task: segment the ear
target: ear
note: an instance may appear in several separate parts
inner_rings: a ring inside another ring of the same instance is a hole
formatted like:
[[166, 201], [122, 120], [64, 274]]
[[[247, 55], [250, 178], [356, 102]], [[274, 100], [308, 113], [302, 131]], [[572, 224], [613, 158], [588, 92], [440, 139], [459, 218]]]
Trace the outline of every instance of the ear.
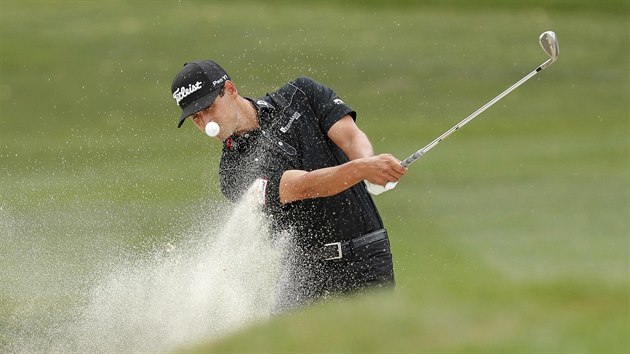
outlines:
[[224, 85], [225, 91], [227, 93], [231, 96], [235, 96], [238, 95], [238, 92], [236, 87], [231, 80], [227, 80]]

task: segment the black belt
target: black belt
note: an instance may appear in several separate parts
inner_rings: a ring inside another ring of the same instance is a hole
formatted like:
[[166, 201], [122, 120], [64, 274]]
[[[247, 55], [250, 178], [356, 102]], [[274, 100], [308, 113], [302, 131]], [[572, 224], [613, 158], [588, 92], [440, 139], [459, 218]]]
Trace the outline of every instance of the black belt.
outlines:
[[321, 255], [324, 260], [333, 260], [342, 259], [344, 255], [351, 254], [353, 250], [381, 240], [387, 239], [388, 235], [386, 229], [382, 229], [360, 236], [350, 240], [325, 244], [321, 249]]

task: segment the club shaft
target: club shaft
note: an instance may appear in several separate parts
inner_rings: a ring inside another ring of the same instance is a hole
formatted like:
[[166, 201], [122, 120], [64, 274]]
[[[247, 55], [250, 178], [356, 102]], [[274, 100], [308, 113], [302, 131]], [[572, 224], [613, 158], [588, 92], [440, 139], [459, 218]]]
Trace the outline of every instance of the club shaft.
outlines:
[[405, 167], [407, 167], [417, 160], [442, 141], [454, 132], [458, 130], [494, 104], [542, 70], [551, 64], [553, 60], [549, 59], [534, 70], [491, 100], [453, 127], [424, 147], [408, 157], [400, 163]]

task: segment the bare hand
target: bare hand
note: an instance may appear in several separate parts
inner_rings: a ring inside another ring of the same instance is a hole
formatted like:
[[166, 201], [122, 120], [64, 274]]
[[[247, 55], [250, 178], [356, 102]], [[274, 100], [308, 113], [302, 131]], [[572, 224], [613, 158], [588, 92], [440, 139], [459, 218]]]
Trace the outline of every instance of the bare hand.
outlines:
[[390, 182], [398, 182], [403, 175], [407, 173], [407, 168], [402, 166], [400, 161], [390, 154], [381, 154], [379, 155], [360, 159], [360, 168], [365, 180], [369, 181], [371, 183], [383, 186]]

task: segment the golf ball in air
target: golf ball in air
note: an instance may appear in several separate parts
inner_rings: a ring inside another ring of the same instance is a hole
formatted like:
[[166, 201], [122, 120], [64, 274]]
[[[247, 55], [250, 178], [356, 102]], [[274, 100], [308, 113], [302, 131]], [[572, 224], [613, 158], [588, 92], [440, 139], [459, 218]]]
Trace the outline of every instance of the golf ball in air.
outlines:
[[205, 131], [208, 136], [213, 137], [217, 136], [220, 130], [220, 129], [219, 125], [215, 122], [209, 122], [205, 127]]

